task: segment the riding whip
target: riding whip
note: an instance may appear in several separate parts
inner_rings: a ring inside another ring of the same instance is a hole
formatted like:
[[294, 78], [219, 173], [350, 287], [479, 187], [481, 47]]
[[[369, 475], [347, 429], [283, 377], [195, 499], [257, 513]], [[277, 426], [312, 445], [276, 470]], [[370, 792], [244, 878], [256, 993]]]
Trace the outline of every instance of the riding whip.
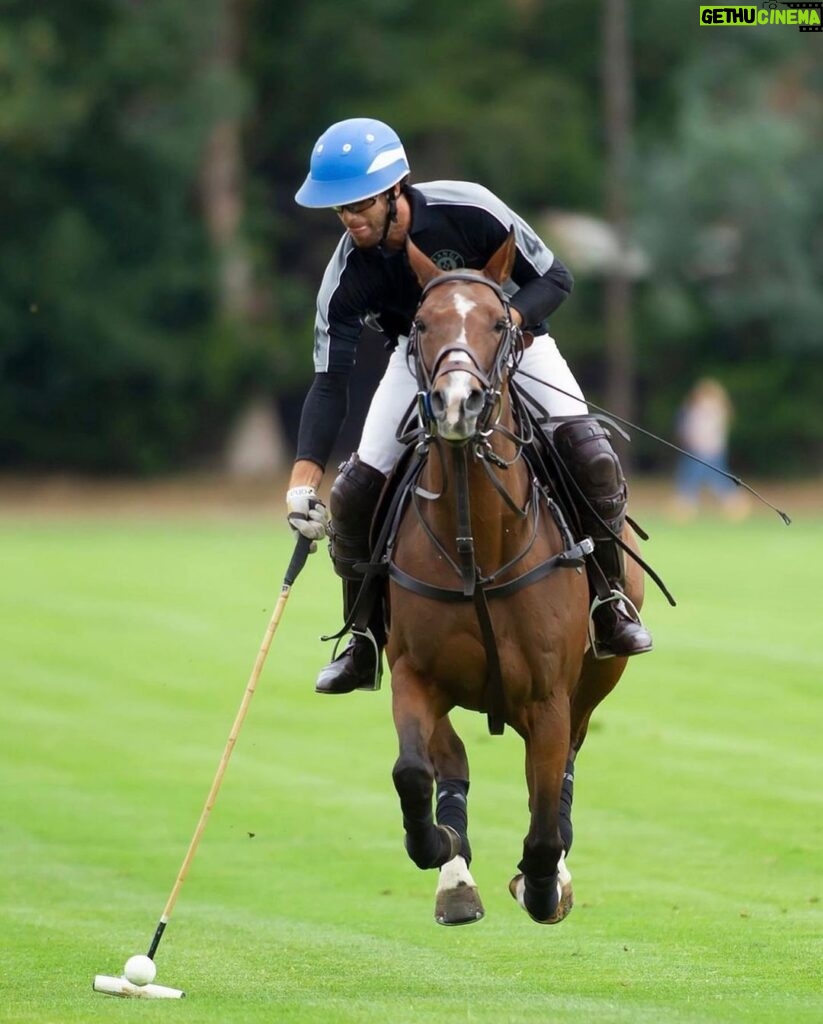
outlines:
[[[748, 484], [740, 478], [733, 474], [709, 463], [694, 454], [659, 436], [595, 404], [587, 399], [586, 404], [607, 418], [646, 436], [727, 478], [737, 486], [745, 489], [751, 493], [754, 497], [776, 513], [788, 527], [792, 521], [788, 514], [771, 503]], [[557, 386], [541, 379], [519, 368], [518, 373], [552, 389], [560, 394], [580, 401], [579, 396], [572, 394]], [[532, 398], [528, 398], [532, 405], [537, 405]]]

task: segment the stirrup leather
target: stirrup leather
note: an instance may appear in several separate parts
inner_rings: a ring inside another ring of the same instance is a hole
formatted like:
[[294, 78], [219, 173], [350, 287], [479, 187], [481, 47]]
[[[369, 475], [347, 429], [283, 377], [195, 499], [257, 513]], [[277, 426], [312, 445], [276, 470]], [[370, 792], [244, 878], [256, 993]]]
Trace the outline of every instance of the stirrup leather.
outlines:
[[596, 628], [594, 621], [594, 615], [599, 608], [605, 605], [616, 602], [623, 602], [631, 618], [637, 623], [643, 625], [638, 609], [625, 593], [616, 589], [612, 589], [608, 597], [602, 598], [594, 595], [590, 608], [588, 622], [588, 634], [591, 651], [597, 660], [605, 660], [615, 656], [611, 651], [605, 651], [597, 641]]

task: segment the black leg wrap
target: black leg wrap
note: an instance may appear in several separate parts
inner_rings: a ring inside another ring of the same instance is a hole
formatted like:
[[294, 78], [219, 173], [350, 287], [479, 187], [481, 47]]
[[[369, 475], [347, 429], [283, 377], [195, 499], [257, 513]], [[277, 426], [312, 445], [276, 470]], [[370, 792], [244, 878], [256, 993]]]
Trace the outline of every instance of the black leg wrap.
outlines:
[[421, 869], [439, 867], [450, 858], [451, 844], [445, 831], [435, 828], [432, 811], [433, 780], [429, 772], [420, 764], [406, 760], [397, 762], [393, 771], [393, 780], [400, 799], [405, 833], [405, 846], [411, 860]]
[[559, 827], [564, 849], [567, 857], [571, 849], [573, 840], [572, 810], [574, 775], [574, 761], [570, 758], [567, 763], [563, 778], [559, 810]]
[[524, 873], [524, 900], [527, 911], [535, 919], [539, 921], [545, 921], [554, 916], [557, 911], [560, 900], [557, 887], [558, 879], [557, 871], [552, 876], [540, 879], [532, 878]]
[[469, 788], [469, 780], [457, 779], [446, 779], [439, 782], [437, 788], [436, 819], [438, 824], [449, 826], [455, 830], [461, 839], [460, 855], [470, 864], [472, 855], [467, 833], [467, 796]]
[[[538, 844], [524, 846], [524, 855], [519, 865], [520, 870], [524, 876], [524, 899], [528, 913], [537, 920], [544, 921], [554, 916], [559, 904], [557, 865], [562, 854], [559, 836], [557, 844], [546, 840]], [[547, 875], [546, 870], [549, 865], [555, 865], [555, 870]]]
[[433, 821], [432, 810], [433, 779], [422, 764], [411, 762], [408, 758], [397, 762], [393, 770], [393, 781], [401, 802], [404, 828], [411, 830], [429, 827]]
[[556, 843], [546, 839], [538, 843], [527, 840], [524, 846], [524, 855], [518, 867], [521, 872], [534, 880], [547, 879], [546, 870], [549, 866], [554, 866], [556, 876], [556, 867], [563, 852], [562, 845], [559, 834]]

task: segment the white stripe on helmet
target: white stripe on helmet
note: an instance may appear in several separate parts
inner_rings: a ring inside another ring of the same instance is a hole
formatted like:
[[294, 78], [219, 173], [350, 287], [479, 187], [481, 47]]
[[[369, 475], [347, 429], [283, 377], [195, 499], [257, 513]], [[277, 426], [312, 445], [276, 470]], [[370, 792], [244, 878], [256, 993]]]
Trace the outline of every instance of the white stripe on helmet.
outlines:
[[385, 168], [399, 160], [406, 161], [406, 155], [403, 147], [399, 146], [389, 150], [383, 151], [376, 156], [365, 173], [369, 174], [376, 172]]

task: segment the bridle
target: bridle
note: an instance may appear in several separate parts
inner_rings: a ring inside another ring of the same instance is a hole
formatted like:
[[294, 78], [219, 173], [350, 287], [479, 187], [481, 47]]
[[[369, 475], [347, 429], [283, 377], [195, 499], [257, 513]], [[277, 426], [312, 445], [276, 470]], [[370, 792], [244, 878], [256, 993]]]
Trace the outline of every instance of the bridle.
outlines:
[[[456, 370], [468, 373], [476, 379], [482, 388], [484, 398], [483, 407], [478, 417], [475, 434], [463, 443], [487, 437], [493, 417], [499, 413], [502, 390], [508, 375], [516, 366], [522, 356], [523, 348], [522, 333], [512, 320], [509, 300], [500, 285], [486, 277], [464, 271], [450, 271], [437, 276], [424, 285], [409, 335], [407, 359], [417, 381], [418, 413], [427, 433], [431, 435], [436, 430], [431, 398], [434, 385], [443, 374]], [[490, 370], [486, 371], [482, 368], [474, 351], [468, 344], [454, 342], [441, 347], [429, 368], [420, 355], [420, 311], [427, 297], [435, 287], [460, 281], [484, 285], [493, 291], [501, 303], [505, 326]], [[455, 360], [454, 353], [460, 353], [463, 358]]]

